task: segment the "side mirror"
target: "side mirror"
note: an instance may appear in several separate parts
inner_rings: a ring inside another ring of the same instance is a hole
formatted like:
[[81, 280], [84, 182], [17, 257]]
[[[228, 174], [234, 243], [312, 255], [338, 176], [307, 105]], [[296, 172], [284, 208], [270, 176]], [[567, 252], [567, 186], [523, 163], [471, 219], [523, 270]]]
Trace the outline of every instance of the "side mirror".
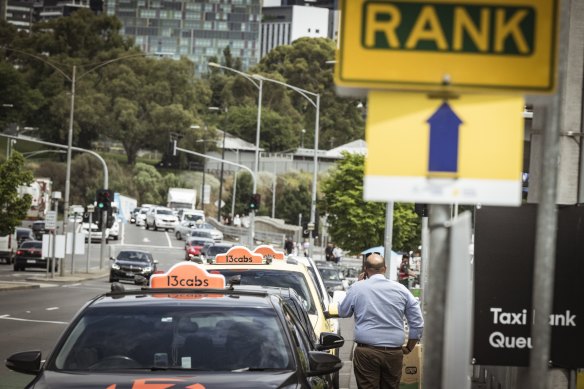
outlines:
[[14, 354], [7, 358], [5, 363], [6, 367], [14, 371], [21, 373], [35, 375], [40, 371], [41, 363], [41, 351], [28, 351]]
[[157, 264], [160, 262], [157, 260], [153, 260], [153, 264]]
[[316, 346], [317, 350], [322, 351], [342, 347], [344, 344], [344, 338], [336, 333], [328, 332], [322, 332], [320, 335], [319, 344]]
[[309, 360], [310, 370], [305, 374], [308, 376], [317, 376], [330, 374], [336, 372], [340, 370], [342, 366], [342, 362], [339, 357], [322, 351], [311, 351], [309, 354]]
[[115, 261], [116, 258], [112, 257], [108, 258], [111, 260], [109, 261]]

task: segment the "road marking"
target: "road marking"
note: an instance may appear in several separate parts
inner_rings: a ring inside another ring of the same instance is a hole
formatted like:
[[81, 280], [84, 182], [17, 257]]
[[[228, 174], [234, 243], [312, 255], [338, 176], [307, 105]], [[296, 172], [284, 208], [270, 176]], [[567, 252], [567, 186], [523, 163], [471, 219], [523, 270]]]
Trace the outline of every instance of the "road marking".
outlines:
[[167, 231], [165, 231], [165, 235], [167, 239], [169, 247], [171, 248], [173, 247], [172, 244], [170, 237]]
[[82, 285], [82, 283], [73, 283], [75, 284], [63, 285], [63, 287], [74, 287]]
[[123, 245], [119, 245], [117, 246], [122, 246], [125, 248], [130, 248], [145, 249], [145, 247], [148, 249], [168, 249], [170, 248], [178, 250], [184, 251], [184, 247], [180, 247], [172, 246], [171, 247], [167, 246], [157, 246], [151, 245], [145, 246], [141, 246], [137, 244], [125, 244]]
[[123, 245], [124, 244], [125, 228], [125, 223], [121, 223], [121, 242], [119, 242]]
[[67, 322], [55, 321], [33, 320], [20, 318], [10, 317], [10, 315], [0, 315], [0, 319], [9, 320], [19, 321], [30, 322], [44, 323], [53, 324], [62, 324], [66, 325], [70, 323]]
[[45, 309], [48, 311], [57, 310], [60, 308], [58, 307], [50, 307]]
[[143, 237], [143, 241], [144, 243], [148, 243], [151, 241], [149, 239], [145, 237], [144, 239]]

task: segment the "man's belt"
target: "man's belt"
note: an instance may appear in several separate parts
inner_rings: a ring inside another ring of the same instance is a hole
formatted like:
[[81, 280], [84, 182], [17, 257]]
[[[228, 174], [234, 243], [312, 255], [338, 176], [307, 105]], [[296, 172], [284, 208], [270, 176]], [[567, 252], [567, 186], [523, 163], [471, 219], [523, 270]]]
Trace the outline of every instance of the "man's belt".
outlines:
[[377, 346], [360, 343], [357, 343], [357, 346], [360, 347], [370, 348], [374, 349], [387, 351], [392, 350], [401, 350], [403, 346], [391, 347]]

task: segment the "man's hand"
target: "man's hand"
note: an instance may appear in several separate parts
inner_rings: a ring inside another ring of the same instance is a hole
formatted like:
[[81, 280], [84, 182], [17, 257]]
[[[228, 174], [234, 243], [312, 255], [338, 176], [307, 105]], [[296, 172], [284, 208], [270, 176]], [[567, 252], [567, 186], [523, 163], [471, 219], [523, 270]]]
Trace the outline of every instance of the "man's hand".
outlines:
[[402, 346], [402, 351], [404, 355], [406, 355], [410, 353], [411, 352], [409, 348], [408, 350], [408, 347], [404, 346]]

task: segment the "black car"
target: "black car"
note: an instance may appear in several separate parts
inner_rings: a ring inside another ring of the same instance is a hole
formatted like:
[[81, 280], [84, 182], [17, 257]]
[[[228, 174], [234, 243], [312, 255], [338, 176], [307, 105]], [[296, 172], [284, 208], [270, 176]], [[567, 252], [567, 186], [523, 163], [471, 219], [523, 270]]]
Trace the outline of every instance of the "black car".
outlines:
[[[332, 386], [331, 375], [341, 369], [342, 363], [338, 357], [324, 351], [343, 346], [344, 340], [338, 334], [322, 333], [317, 343], [307, 332], [301, 318], [302, 309], [295, 296], [285, 290], [234, 285], [226, 288], [223, 277], [206, 273], [203, 269], [188, 261], [175, 266], [166, 274], [153, 276], [166, 287], [127, 291], [119, 284], [112, 284], [112, 292], [91, 300], [75, 317], [43, 364], [41, 351], [29, 351], [15, 354], [7, 358], [6, 366], [15, 371], [36, 376], [27, 387], [36, 389], [65, 387], [100, 388], [145, 387], [149, 383], [158, 387], [179, 388], [328, 388]], [[172, 273], [177, 267], [198, 269], [196, 273]], [[200, 287], [184, 288], [179, 285], [193, 284], [197, 280]], [[222, 280], [222, 287], [210, 280]], [[203, 285], [214, 285], [210, 289]]]
[[45, 228], [45, 221], [40, 220], [38, 221], [34, 221], [31, 226], [31, 228], [35, 237], [35, 239], [40, 240], [42, 240], [42, 235], [48, 232]]
[[[14, 259], [13, 270], [16, 271], [20, 270], [24, 271], [28, 268], [36, 268], [47, 269], [47, 258], [42, 256], [42, 241], [29, 240], [23, 242], [17, 249]], [[49, 266], [51, 266], [50, 261], [49, 259]]]
[[136, 282], [136, 276], [141, 276], [148, 279], [156, 270], [158, 261], [154, 260], [150, 252], [138, 250], [121, 250], [115, 258], [110, 258], [112, 261], [110, 271], [109, 282], [115, 282], [119, 280], [128, 280]]

